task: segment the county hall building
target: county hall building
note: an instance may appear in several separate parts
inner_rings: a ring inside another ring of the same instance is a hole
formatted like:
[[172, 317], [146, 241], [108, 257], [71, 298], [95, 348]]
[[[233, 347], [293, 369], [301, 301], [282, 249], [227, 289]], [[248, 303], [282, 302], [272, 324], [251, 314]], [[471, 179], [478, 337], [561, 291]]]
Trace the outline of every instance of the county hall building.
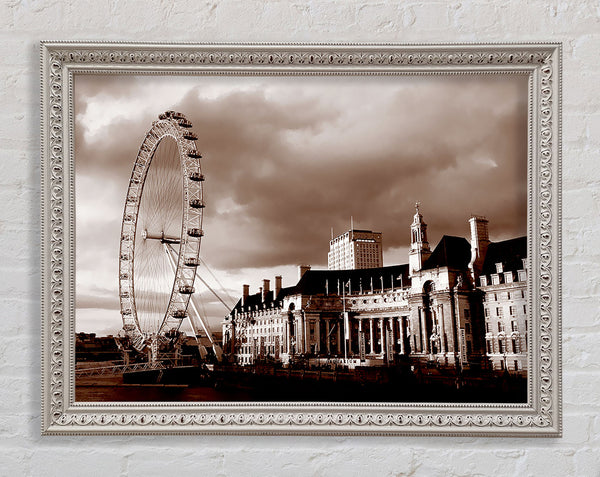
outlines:
[[[524, 237], [498, 242], [489, 241], [488, 222], [484, 217], [470, 217], [470, 239], [445, 235], [432, 251], [427, 238], [427, 226], [417, 206], [411, 227], [411, 245], [407, 264], [371, 267], [372, 259], [380, 264], [381, 234], [362, 230], [352, 230], [330, 241], [329, 270], [311, 270], [310, 266], [299, 266], [299, 281], [294, 286], [282, 287], [281, 277], [275, 277], [275, 287], [271, 290], [270, 281], [264, 279], [258, 293], [249, 294], [250, 285], [244, 285], [242, 296], [223, 323], [223, 351], [240, 365], [250, 365], [261, 359], [271, 359], [286, 364], [297, 358], [307, 359], [309, 363], [336, 362], [350, 367], [392, 365], [400, 360], [418, 361], [465, 369], [474, 365], [520, 373], [527, 370], [527, 241]], [[368, 251], [370, 260], [360, 260], [361, 253]], [[353, 268], [343, 269], [340, 264], [351, 262]]]

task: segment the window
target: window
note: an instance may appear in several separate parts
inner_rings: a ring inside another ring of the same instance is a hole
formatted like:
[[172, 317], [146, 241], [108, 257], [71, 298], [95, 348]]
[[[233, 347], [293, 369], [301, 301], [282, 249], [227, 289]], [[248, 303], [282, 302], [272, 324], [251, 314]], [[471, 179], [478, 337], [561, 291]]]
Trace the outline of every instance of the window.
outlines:
[[518, 343], [517, 339], [512, 339], [512, 351], [513, 353], [517, 353], [519, 352], [518, 347]]
[[488, 354], [492, 354], [493, 352], [492, 340], [486, 340], [486, 346], [487, 352]]
[[525, 313], [527, 313], [527, 308], [526, 304], [523, 304], [523, 313], [527, 314]]
[[471, 354], [472, 352], [472, 344], [470, 340], [467, 340], [466, 344], [467, 350], [467, 354]]
[[519, 371], [519, 365], [517, 360], [514, 360], [514, 369], [515, 371]]
[[516, 332], [518, 331], [518, 327], [517, 322], [518, 321], [515, 320], [511, 321], [511, 331]]
[[468, 309], [464, 309], [464, 317], [466, 318], [470, 318], [470, 310]]
[[487, 277], [485, 276], [481, 276], [480, 279], [480, 285], [483, 287], [487, 286]]
[[498, 345], [499, 353], [501, 354], [505, 352], [505, 345], [503, 340], [502, 339], [498, 339]]
[[490, 323], [486, 321], [485, 325], [486, 333], [490, 333]]
[[505, 283], [512, 283], [513, 281], [513, 273], [511, 272], [506, 272], [505, 271], [504, 276]]
[[493, 297], [494, 295], [494, 301], [498, 301], [498, 297], [496, 293], [494, 293]]
[[487, 308], [484, 308], [484, 313], [485, 317], [489, 317], [489, 308], [485, 307]]
[[498, 324], [498, 332], [500, 332], [504, 331], [504, 326], [503, 322], [499, 321]]
[[509, 312], [511, 316], [514, 316], [516, 312], [516, 310], [515, 306], [512, 306], [512, 304], [509, 308]]
[[470, 323], [465, 323], [465, 332], [470, 334], [471, 332], [471, 327]]
[[497, 273], [499, 274], [503, 272], [503, 264], [500, 262], [495, 264], [496, 270]]
[[502, 307], [496, 307], [496, 316], [501, 317], [503, 316], [503, 311]]
[[492, 283], [493, 285], [497, 285], [501, 283], [500, 282], [499, 275], [497, 274], [492, 274], [491, 277]]
[[525, 290], [521, 289], [523, 290], [520, 290], [520, 292], [521, 298], [525, 298]]
[[507, 299], [510, 300], [511, 298], [511, 293], [509, 292], [507, 292]]

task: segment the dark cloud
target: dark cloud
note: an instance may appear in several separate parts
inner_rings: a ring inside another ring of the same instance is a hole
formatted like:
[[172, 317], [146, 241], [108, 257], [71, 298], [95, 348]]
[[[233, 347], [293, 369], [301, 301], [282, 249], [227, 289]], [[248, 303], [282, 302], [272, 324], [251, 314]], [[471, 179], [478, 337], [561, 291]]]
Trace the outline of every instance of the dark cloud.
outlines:
[[[198, 136], [206, 182], [205, 236], [200, 254], [213, 268], [223, 271], [265, 267], [274, 269], [299, 262], [325, 266], [331, 226], [337, 235], [348, 229], [351, 215], [356, 227], [382, 231], [385, 249], [407, 247], [415, 200], [420, 200], [433, 246], [443, 234], [467, 236], [469, 214], [488, 216], [492, 240], [524, 235], [526, 231], [527, 83], [526, 75], [471, 75], [467, 76], [404, 77], [202, 78], [180, 98], [160, 103], [186, 114]], [[78, 192], [78, 203], [92, 203], [100, 198], [113, 205], [112, 225], [102, 230], [116, 236], [131, 168], [143, 137], [161, 110], [132, 109], [131, 98], [137, 95], [154, 102], [153, 84], [177, 83], [179, 78], [87, 77], [76, 78], [76, 112], [75, 145], [77, 178], [93, 178], [97, 185]], [[90, 103], [107, 100], [113, 109], [111, 121], [99, 127], [90, 124]], [[103, 247], [91, 223], [86, 230], [77, 229], [79, 246], [88, 251]], [[106, 257], [118, 254], [105, 248]], [[120, 102], [127, 103], [122, 112], [117, 106]], [[109, 220], [98, 217], [97, 226]]]
[[[221, 247], [211, 259], [217, 268], [275, 266], [296, 262], [325, 263], [330, 226], [338, 232], [346, 230], [351, 214], [360, 226], [383, 231], [385, 247], [405, 247], [415, 199], [421, 201], [435, 241], [443, 234], [468, 235], [467, 219], [470, 212], [489, 216], [493, 232], [499, 235], [524, 234], [526, 190], [526, 82], [524, 78], [488, 78], [428, 81], [385, 93], [391, 96], [388, 104], [380, 97], [373, 101], [382, 109], [353, 107], [358, 98], [347, 97], [333, 105], [316, 93], [297, 100], [293, 106], [267, 99], [261, 91], [232, 94], [218, 101], [203, 101], [194, 91], [175, 107], [186, 112], [199, 132], [199, 145], [205, 153], [204, 167], [207, 178], [207, 247], [212, 251], [212, 234]], [[233, 210], [220, 210], [223, 203], [235, 204]], [[494, 108], [500, 98], [509, 103]], [[356, 84], [347, 85], [350, 95]], [[338, 85], [338, 95], [345, 91]]]

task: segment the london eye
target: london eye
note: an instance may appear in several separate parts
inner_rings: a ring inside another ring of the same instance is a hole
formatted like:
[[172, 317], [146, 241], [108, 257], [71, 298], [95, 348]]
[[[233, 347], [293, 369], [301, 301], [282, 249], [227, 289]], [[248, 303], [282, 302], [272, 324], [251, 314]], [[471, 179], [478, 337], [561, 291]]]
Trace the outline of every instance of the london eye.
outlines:
[[[121, 230], [119, 258], [119, 283], [120, 309], [124, 329], [134, 349], [140, 352], [150, 352], [151, 359], [156, 359], [158, 348], [170, 338], [179, 334], [183, 321], [187, 320], [199, 341], [203, 331], [217, 351], [206, 321], [199, 314], [192, 297], [196, 293], [195, 280], [200, 260], [204, 202], [201, 156], [196, 147], [197, 136], [191, 130], [192, 124], [182, 113], [167, 111], [159, 116], [145, 136], [136, 157], [127, 190]], [[203, 347], [199, 345], [202, 354]]]

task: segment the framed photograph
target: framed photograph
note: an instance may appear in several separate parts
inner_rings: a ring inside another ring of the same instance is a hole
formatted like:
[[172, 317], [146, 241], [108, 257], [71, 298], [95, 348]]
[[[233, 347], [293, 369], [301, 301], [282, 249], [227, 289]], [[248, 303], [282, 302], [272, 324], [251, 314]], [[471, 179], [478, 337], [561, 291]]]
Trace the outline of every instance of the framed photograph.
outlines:
[[336, 44], [186, 44], [45, 42], [41, 44], [42, 226], [42, 434], [303, 434], [561, 436], [560, 154], [561, 52], [560, 44], [434, 44], [412, 45]]

